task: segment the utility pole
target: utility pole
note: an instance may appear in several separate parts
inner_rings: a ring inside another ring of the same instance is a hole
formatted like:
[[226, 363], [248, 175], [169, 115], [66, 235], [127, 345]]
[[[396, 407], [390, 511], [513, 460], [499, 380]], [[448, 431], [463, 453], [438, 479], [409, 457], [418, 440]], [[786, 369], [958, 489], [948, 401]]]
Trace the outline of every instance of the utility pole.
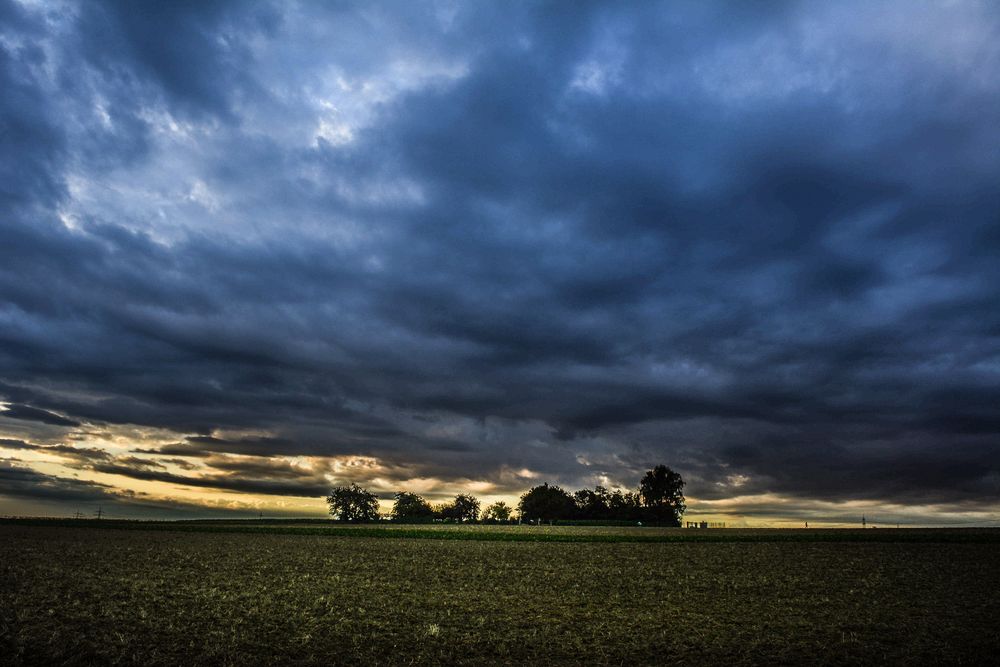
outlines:
[[102, 518], [103, 514], [103, 510], [102, 506], [99, 506], [99, 508], [96, 514], [97, 519], [99, 520]]

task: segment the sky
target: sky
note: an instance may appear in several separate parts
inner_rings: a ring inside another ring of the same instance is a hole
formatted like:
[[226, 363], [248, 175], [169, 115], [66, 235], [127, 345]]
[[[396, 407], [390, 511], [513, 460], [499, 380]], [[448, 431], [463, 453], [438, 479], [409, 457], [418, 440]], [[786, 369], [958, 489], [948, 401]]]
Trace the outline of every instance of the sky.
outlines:
[[460, 492], [512, 503], [533, 484], [634, 489], [644, 471], [661, 462], [683, 474], [689, 516], [752, 526], [853, 525], [862, 519], [913, 524], [1000, 524], [1000, 7], [994, 2], [246, 2], [0, 2], [0, 514], [66, 516], [97, 511], [119, 517], [323, 516], [329, 487], [356, 482], [377, 492], [387, 509], [394, 492], [406, 489], [438, 502]]

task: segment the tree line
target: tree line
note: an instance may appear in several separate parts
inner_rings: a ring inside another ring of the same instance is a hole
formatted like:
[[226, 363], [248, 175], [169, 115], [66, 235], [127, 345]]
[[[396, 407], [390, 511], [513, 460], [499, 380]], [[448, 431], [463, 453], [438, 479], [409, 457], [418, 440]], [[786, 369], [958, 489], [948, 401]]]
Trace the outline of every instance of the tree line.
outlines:
[[[405, 491], [397, 492], [389, 520], [401, 522], [423, 522], [438, 521], [504, 523], [516, 520], [527, 522], [575, 521], [643, 521], [665, 525], [679, 526], [682, 515], [686, 508], [683, 477], [664, 465], [657, 465], [643, 476], [636, 491], [609, 490], [602, 486], [571, 492], [547, 483], [533, 487], [521, 496], [517, 508], [512, 508], [500, 500], [482, 509], [478, 499], [468, 494], [458, 494], [450, 502], [434, 506], [418, 494]], [[355, 484], [333, 488], [326, 499], [332, 516], [337, 520], [349, 522], [373, 522], [381, 520], [377, 494]]]

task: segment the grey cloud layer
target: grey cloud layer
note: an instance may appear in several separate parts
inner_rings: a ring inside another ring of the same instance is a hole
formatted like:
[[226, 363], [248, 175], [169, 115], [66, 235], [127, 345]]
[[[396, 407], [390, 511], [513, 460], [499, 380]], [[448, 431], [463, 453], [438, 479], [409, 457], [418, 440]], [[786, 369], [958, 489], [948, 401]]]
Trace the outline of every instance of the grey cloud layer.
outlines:
[[[0, 120], [0, 226], [0, 398], [13, 406], [0, 418], [154, 426], [194, 437], [161, 453], [370, 455], [431, 478], [487, 478], [524, 467], [565, 483], [593, 483], [600, 475], [631, 484], [643, 467], [665, 460], [688, 474], [693, 495], [735, 494], [734, 474], [750, 479], [740, 489], [817, 498], [997, 502], [1000, 497], [1000, 190], [1000, 14], [988, 2], [943, 7], [927, 3], [622, 6], [423, 4], [358, 6], [100, 3], [30, 7], [0, 3]], [[217, 437], [223, 431], [267, 434], [244, 439]]]

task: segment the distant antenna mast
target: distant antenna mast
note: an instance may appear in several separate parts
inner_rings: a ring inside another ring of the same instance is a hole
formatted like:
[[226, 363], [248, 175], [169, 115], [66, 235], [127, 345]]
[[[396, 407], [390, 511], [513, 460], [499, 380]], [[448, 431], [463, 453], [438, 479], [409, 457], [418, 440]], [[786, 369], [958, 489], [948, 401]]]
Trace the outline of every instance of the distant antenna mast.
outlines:
[[96, 514], [97, 519], [99, 520], [102, 518], [103, 514], [103, 510], [102, 506], [99, 506], [99, 508]]

